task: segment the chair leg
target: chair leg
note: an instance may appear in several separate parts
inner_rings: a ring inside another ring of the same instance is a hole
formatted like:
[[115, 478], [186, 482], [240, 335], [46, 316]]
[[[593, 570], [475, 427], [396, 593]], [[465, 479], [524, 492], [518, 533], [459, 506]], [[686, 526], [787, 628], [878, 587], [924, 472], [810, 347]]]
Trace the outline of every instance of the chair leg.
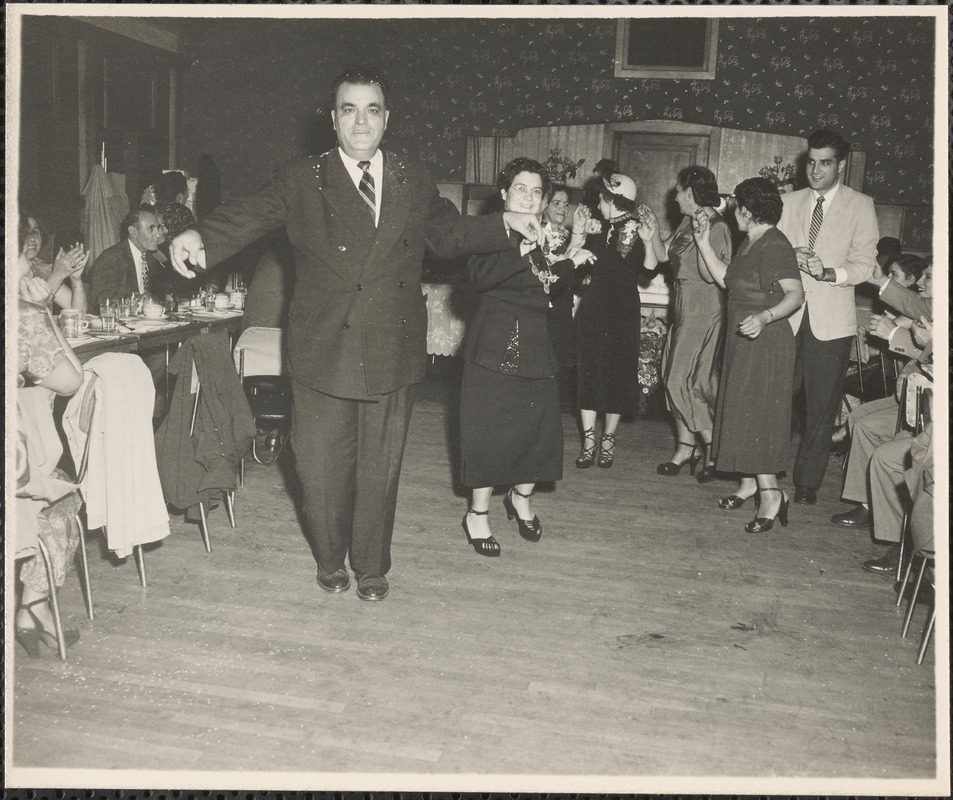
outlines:
[[84, 526], [78, 514], [75, 518], [79, 533], [79, 547], [81, 562], [83, 581], [83, 592], [87, 610], [87, 615], [89, 620], [94, 620], [94, 613], [88, 564], [88, 557], [86, 549], [86, 539]]
[[144, 559], [144, 554], [141, 545], [134, 545], [133, 552], [136, 563], [141, 585], [143, 588], [147, 588], [147, 583]]
[[906, 541], [909, 534], [909, 509], [905, 507], [902, 519], [900, 535], [898, 560], [895, 579], [900, 582], [901, 576], [902, 566], [906, 548]]
[[47, 576], [49, 591], [49, 600], [53, 617], [55, 634], [57, 642], [58, 653], [61, 660], [66, 661], [66, 653], [65, 638], [63, 630], [53, 568], [49, 550], [42, 537], [38, 537], [38, 548], [42, 558]]
[[935, 602], [922, 635], [920, 647], [918, 651], [917, 663], [922, 664], [927, 649], [934, 630], [936, 614], [936, 606]]
[[904, 621], [901, 633], [901, 639], [906, 637], [915, 608], [916, 602], [927, 565], [928, 559], [923, 555], [918, 571], [913, 593], [910, 599], [908, 609]]
[[200, 502], [199, 504], [200, 520], [200, 529], [206, 551], [206, 552], [210, 553], [211, 551], [206, 510], [204, 504]]
[[244, 489], [245, 483], [245, 458], [243, 455], [240, 460], [239, 473], [239, 486]]
[[231, 528], [236, 528], [234, 509], [234, 491], [224, 491], [224, 501]]
[[913, 565], [913, 563], [916, 557], [916, 552], [910, 558], [907, 564], [898, 594], [896, 605], [897, 609], [901, 606]]

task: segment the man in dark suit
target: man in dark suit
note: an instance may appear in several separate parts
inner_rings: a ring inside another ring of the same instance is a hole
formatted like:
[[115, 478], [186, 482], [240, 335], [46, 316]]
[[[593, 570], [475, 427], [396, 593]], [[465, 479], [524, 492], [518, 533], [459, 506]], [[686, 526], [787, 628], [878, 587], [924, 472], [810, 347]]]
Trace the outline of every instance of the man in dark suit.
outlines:
[[821, 129], [808, 137], [807, 174], [809, 188], [781, 195], [784, 205], [778, 227], [795, 249], [806, 299], [801, 310], [790, 317], [797, 344], [794, 384], [795, 392], [803, 383], [805, 400], [804, 428], [793, 472], [796, 503], [814, 505], [830, 456], [834, 420], [841, 401], [851, 345], [857, 329], [854, 287], [866, 281], [874, 272], [879, 229], [872, 199], [842, 184], [850, 145], [841, 135]]
[[142, 206], [129, 213], [123, 221], [121, 228], [126, 238], [100, 253], [92, 267], [91, 310], [96, 311], [104, 300], [129, 296], [134, 293], [149, 294], [161, 300], [171, 285], [171, 274], [159, 264], [155, 254], [162, 237], [159, 219], [151, 206]]
[[289, 317], [288, 345], [293, 387], [292, 442], [317, 562], [319, 587], [329, 592], [344, 592], [351, 584], [344, 560], [349, 558], [362, 600], [381, 600], [389, 593], [387, 580], [400, 468], [414, 399], [414, 386], [425, 374], [427, 314], [420, 283], [425, 245], [444, 257], [504, 251], [510, 247], [508, 232], [512, 228], [533, 242], [543, 232], [533, 215], [509, 213], [463, 219], [451, 203], [441, 197], [423, 166], [378, 149], [388, 122], [386, 81], [366, 70], [352, 70], [338, 77], [334, 85], [332, 118], [339, 145], [335, 150], [290, 164], [268, 188], [225, 204], [171, 242], [172, 265], [186, 278], [194, 275], [188, 263], [205, 270], [271, 230], [284, 226], [295, 251], [296, 279]]

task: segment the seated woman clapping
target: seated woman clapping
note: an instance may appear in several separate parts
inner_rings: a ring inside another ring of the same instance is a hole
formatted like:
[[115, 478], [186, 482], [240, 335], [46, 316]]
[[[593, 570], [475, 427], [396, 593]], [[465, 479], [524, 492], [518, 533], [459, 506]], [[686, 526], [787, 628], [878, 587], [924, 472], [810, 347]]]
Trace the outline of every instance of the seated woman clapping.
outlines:
[[21, 255], [26, 258], [31, 274], [45, 281], [55, 303], [61, 308], [78, 310], [85, 314], [88, 304], [85, 286], [83, 282], [83, 273], [88, 261], [88, 254], [80, 242], [73, 243], [68, 250], [59, 249], [51, 264], [44, 262], [40, 256], [45, 234], [42, 221], [36, 215], [22, 214], [19, 230], [19, 243]]

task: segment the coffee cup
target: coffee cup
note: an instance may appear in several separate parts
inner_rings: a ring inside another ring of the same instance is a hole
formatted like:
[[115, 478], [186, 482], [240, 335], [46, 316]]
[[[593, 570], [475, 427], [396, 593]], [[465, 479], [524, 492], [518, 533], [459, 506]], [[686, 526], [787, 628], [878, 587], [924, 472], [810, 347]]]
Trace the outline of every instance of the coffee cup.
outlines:
[[61, 327], [66, 338], [79, 338], [81, 334], [89, 329], [89, 322], [84, 315], [78, 310], [72, 309], [68, 309], [61, 312], [58, 318]]
[[239, 291], [234, 291], [229, 294], [229, 299], [231, 304], [233, 308], [238, 309], [242, 309], [244, 304], [244, 294]]
[[224, 293], [219, 293], [215, 295], [215, 301], [214, 306], [216, 310], [223, 310], [227, 308], [229, 304], [229, 295]]
[[157, 304], [144, 304], [143, 309], [143, 316], [148, 319], [161, 319], [165, 313], [165, 309], [164, 306]]

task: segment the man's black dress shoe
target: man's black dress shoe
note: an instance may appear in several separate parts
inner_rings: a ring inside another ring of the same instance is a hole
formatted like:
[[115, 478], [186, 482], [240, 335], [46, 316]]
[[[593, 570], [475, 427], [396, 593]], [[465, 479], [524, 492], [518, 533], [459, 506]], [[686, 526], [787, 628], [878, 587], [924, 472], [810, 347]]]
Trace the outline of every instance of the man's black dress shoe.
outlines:
[[362, 600], [372, 601], [383, 600], [389, 594], [389, 587], [386, 578], [382, 576], [372, 576], [355, 573], [357, 580], [357, 596]]
[[862, 566], [865, 571], [881, 574], [887, 574], [896, 572], [898, 566], [900, 550], [899, 545], [893, 545], [884, 556], [878, 559], [872, 559], [864, 562]]
[[340, 569], [332, 573], [322, 574], [317, 575], [317, 584], [324, 590], [331, 593], [340, 593], [348, 590], [350, 586], [350, 579], [347, 573], [344, 569]]
[[836, 524], [848, 527], [869, 527], [870, 521], [870, 513], [868, 509], [861, 505], [859, 505], [851, 511], [833, 515], [831, 520]]
[[795, 503], [807, 505], [814, 505], [817, 501], [817, 495], [815, 489], [804, 487], [796, 487], [794, 499]]

